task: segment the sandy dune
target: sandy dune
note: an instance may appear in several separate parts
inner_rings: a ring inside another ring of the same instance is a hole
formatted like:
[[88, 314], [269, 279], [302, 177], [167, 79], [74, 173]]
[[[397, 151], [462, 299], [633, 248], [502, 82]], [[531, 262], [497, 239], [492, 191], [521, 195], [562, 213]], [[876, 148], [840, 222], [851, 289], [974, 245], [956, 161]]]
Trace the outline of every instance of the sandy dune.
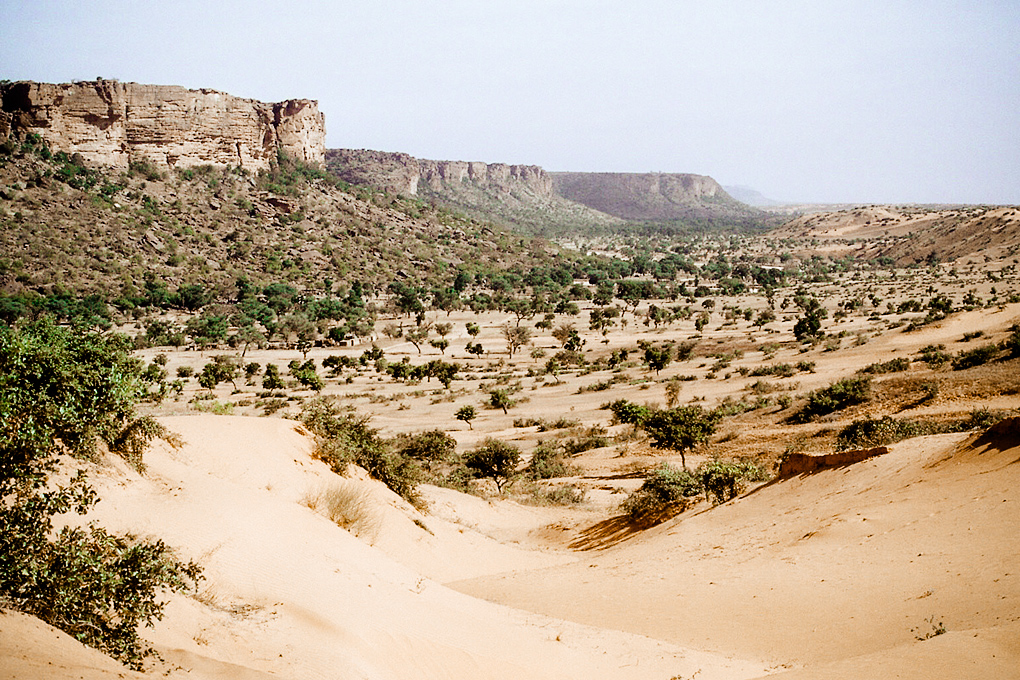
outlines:
[[[622, 678], [670, 677], [709, 668], [715, 678], [749, 678], [763, 673], [763, 665], [695, 651], [631, 633], [604, 630], [498, 606], [455, 592], [398, 562], [298, 503], [306, 490], [334, 477], [323, 464], [310, 459], [311, 442], [292, 421], [208, 416], [168, 418], [165, 423], [188, 443], [178, 451], [160, 443], [148, 453], [149, 472], [141, 478], [118, 464], [92, 473], [102, 498], [94, 517], [113, 530], [161, 536], [184, 556], [201, 561], [207, 578], [197, 598], [174, 597], [167, 608], [165, 619], [146, 635], [181, 677], [198, 678]], [[405, 516], [398, 500], [377, 488], [380, 519], [377, 541], [428, 572], [463, 578], [505, 569], [546, 567], [571, 556], [535, 554], [499, 545], [468, 528], [431, 516], [424, 518], [435, 535], [429, 535]], [[35, 655], [31, 636], [40, 634], [35, 620], [5, 615], [0, 657], [5, 660], [0, 677], [107, 677], [108, 665], [87, 674], [81, 669], [95, 667], [95, 653], [49, 629], [44, 634], [61, 638], [59, 667], [49, 667], [49, 648]], [[440, 555], [450, 555], [451, 565], [438, 565]], [[430, 539], [409, 535], [406, 524]]]
[[[1020, 535], [1020, 432], [1014, 419], [1012, 431], [985, 439], [954, 435], [921, 438], [894, 445], [890, 453], [854, 465], [778, 481], [723, 506], [695, 513], [571, 565], [531, 572], [485, 577], [455, 584], [463, 592], [554, 616], [638, 633], [684, 645], [760, 659], [782, 667], [807, 667], [788, 677], [940, 677], [1020, 677]], [[914, 636], [932, 632], [931, 615], [951, 632], [922, 642]]]

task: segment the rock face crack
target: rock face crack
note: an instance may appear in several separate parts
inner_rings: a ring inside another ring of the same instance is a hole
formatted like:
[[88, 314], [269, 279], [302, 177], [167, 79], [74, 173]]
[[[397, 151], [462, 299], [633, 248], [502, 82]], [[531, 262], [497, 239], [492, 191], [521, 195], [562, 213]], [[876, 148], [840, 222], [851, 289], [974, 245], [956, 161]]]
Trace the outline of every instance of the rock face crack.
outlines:
[[301, 99], [270, 103], [236, 97], [210, 89], [192, 90], [181, 87], [99, 80], [73, 83], [53, 84], [23, 81], [0, 85], [0, 141], [14, 134], [39, 134], [54, 152], [79, 153], [87, 163], [125, 169], [131, 162], [147, 161], [163, 169], [209, 164], [244, 168], [253, 171], [267, 169], [279, 150], [306, 162], [323, 163], [325, 155], [325, 124], [316, 101]]

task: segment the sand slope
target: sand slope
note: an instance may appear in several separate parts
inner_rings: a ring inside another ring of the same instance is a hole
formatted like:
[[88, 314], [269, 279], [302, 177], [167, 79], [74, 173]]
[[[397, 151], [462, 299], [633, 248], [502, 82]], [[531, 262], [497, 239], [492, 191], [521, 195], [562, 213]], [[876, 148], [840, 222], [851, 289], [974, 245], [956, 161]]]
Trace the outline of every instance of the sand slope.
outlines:
[[[141, 478], [118, 464], [92, 473], [102, 499], [94, 518], [114, 530], [162, 537], [185, 557], [200, 560], [207, 576], [198, 598], [173, 597], [164, 620], [145, 634], [171, 664], [182, 667], [170, 675], [191, 678], [567, 678], [667, 678], [709, 667], [717, 677], [746, 678], [761, 674], [764, 666], [686, 650], [667, 642], [564, 622], [487, 603], [455, 592], [395, 561], [297, 502], [307, 489], [333, 477], [326, 467], [310, 458], [311, 442], [294, 422], [281, 420], [203, 416], [166, 419], [165, 423], [188, 443], [178, 451], [159, 443], [147, 454], [148, 472]], [[477, 535], [463, 526], [425, 533], [429, 540], [407, 539], [406, 527], [385, 528], [401, 502], [393, 496], [376, 504], [383, 519], [375, 539], [395, 552], [401, 543], [409, 562], [421, 563], [447, 575], [477, 575], [520, 565], [534, 567], [564, 561], [564, 557], [527, 556]], [[21, 618], [3, 617], [0, 654], [17, 656], [10, 648], [31, 646]], [[468, 547], [480, 553], [464, 564], [438, 569], [436, 555], [467, 553]], [[7, 677], [34, 677], [49, 652], [45, 650]], [[70, 659], [45, 678], [86, 677]], [[80, 667], [92, 665], [95, 653], [81, 648]], [[427, 516], [426, 522], [439, 528], [444, 520]]]
[[[961, 663], [983, 670], [983, 677], [1020, 677], [1020, 651], [1008, 632], [1016, 633], [1020, 610], [1020, 431], [965, 442], [966, 435], [944, 435], [901, 442], [885, 455], [852, 465], [776, 482], [725, 505], [688, 516], [574, 564], [531, 572], [485, 577], [453, 585], [464, 592], [556, 616], [642, 634], [683, 645], [765, 659], [781, 667], [814, 669], [789, 677], [962, 677]], [[926, 618], [934, 615], [952, 634], [920, 642], [914, 636], [933, 630]], [[903, 669], [902, 676], [886, 672], [892, 666]]]

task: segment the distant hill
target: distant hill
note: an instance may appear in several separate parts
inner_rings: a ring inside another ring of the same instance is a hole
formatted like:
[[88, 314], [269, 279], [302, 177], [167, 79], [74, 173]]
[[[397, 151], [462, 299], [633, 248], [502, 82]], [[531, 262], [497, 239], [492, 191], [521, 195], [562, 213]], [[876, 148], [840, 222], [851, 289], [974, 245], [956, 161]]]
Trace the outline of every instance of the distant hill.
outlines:
[[855, 256], [868, 258], [887, 257], [901, 266], [924, 262], [955, 261], [967, 258], [978, 261], [1016, 256], [1020, 251], [1020, 208], [1012, 206], [906, 206], [873, 205], [801, 216], [770, 232], [770, 236], [778, 238], [813, 239], [830, 251], [844, 251]]
[[734, 186], [728, 185], [723, 187], [726, 192], [735, 199], [749, 206], [760, 208], [766, 208], [784, 205], [783, 202], [768, 198], [755, 189], [745, 186]]
[[667, 223], [671, 226], [760, 228], [769, 219], [765, 214], [734, 199], [712, 178], [693, 174], [548, 172], [538, 166], [456, 161], [438, 161], [418, 159], [405, 154], [353, 149], [326, 150], [327, 167], [344, 181], [376, 187], [399, 193], [423, 197], [477, 218], [491, 220], [527, 233], [550, 236], [572, 230], [625, 229], [632, 224]]

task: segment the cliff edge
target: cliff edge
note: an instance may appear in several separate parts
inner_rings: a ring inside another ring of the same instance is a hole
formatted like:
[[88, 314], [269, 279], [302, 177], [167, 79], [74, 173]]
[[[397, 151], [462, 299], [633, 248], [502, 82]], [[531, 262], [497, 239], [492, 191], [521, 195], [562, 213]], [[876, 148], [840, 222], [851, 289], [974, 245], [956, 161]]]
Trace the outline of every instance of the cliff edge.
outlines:
[[0, 85], [0, 141], [14, 134], [38, 134], [52, 150], [79, 154], [89, 163], [126, 169], [131, 162], [146, 160], [164, 169], [209, 164], [259, 170], [268, 168], [278, 150], [306, 162], [323, 163], [325, 156], [325, 125], [316, 100], [297, 99], [269, 104], [208, 89], [192, 90], [177, 86], [153, 85], [103, 80], [58, 84], [21, 81]]

